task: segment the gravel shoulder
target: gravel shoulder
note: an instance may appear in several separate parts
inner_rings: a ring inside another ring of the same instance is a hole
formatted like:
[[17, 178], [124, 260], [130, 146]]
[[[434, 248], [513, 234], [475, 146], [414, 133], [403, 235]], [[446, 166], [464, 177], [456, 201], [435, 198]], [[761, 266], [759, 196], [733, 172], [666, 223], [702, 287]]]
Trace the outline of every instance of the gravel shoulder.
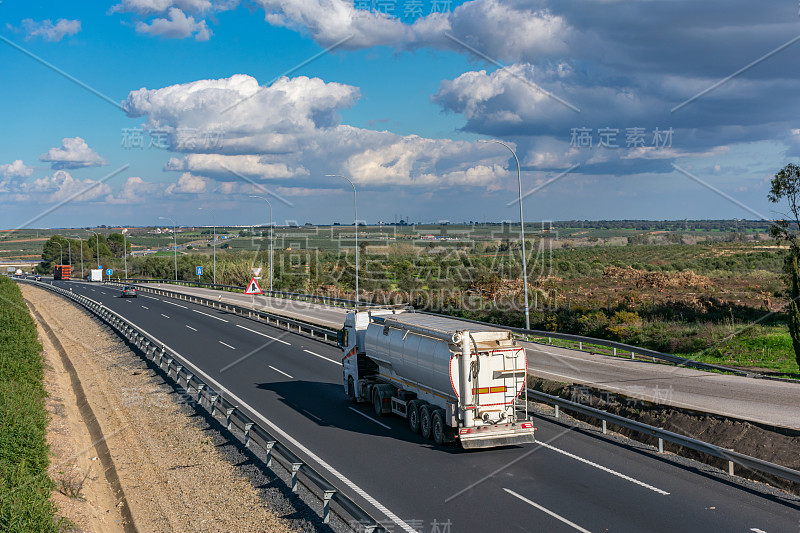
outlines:
[[[202, 425], [186, 406], [175, 400], [176, 393], [114, 334], [83, 311], [59, 297], [37, 288], [21, 285], [21, 291], [34, 315], [44, 348], [47, 406], [52, 418], [48, 433], [51, 450], [51, 475], [59, 490], [52, 494], [61, 514], [73, 522], [77, 531], [151, 531], [155, 532], [190, 531], [284, 532], [298, 529], [285, 505], [278, 511], [268, 508], [262, 494], [223, 453], [219, 436]], [[48, 333], [48, 328], [58, 336], [55, 342]]]

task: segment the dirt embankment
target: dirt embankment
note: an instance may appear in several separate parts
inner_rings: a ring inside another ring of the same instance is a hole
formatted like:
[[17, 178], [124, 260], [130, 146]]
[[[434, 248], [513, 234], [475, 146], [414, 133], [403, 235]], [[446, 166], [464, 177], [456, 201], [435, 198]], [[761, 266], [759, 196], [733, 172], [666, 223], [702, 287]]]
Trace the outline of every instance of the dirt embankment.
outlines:
[[236, 531], [282, 532], [295, 530], [293, 524], [266, 507], [258, 492], [217, 449], [208, 431], [204, 431], [184, 412], [160, 379], [116, 337], [81, 310], [57, 296], [23, 284], [22, 292], [37, 321], [46, 363], [45, 382], [49, 397], [46, 404], [52, 416], [48, 437], [52, 455], [50, 473], [58, 489], [53, 495], [62, 515], [73, 521], [79, 531], [103, 532]]
[[[657, 404], [637, 398], [631, 398], [581, 385], [571, 385], [538, 378], [529, 377], [529, 386], [536, 390], [660, 428], [800, 471], [800, 431], [757, 424], [746, 421]], [[736, 475], [773, 486], [800, 495], [800, 485], [759, 472], [751, 472], [738, 465], [734, 468]], [[669, 452], [705, 463], [727, 471], [727, 461], [665, 442], [664, 449]], [[657, 446], [657, 438], [609, 424], [609, 430], [646, 444]], [[593, 425], [600, 425], [601, 421], [569, 412], [571, 417]]]

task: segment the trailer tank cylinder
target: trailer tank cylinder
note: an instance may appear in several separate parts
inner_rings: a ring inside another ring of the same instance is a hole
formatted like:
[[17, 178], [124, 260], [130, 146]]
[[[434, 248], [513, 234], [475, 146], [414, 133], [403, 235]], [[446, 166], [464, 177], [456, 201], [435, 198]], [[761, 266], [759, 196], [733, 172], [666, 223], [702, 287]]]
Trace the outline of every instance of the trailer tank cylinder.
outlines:
[[470, 360], [471, 350], [469, 342], [470, 337], [468, 330], [461, 332], [461, 339], [462, 347], [460, 376], [461, 386], [462, 412], [464, 427], [471, 427], [473, 424], [473, 420], [474, 412], [467, 408], [472, 405], [473, 401], [470, 366]]

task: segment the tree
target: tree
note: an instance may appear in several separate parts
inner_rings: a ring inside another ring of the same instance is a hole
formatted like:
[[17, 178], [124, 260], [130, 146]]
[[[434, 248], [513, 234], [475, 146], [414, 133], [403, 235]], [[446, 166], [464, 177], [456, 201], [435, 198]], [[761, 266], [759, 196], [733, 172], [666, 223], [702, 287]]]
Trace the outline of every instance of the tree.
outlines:
[[783, 213], [785, 218], [774, 221], [770, 229], [771, 235], [778, 240], [786, 242], [790, 249], [785, 265], [791, 297], [789, 308], [789, 327], [797, 362], [800, 367], [800, 272], [798, 268], [798, 259], [800, 255], [800, 167], [794, 164], [788, 164], [775, 175], [771, 182], [771, 187], [767, 197], [771, 203], [778, 203], [784, 200], [788, 203], [789, 213]]

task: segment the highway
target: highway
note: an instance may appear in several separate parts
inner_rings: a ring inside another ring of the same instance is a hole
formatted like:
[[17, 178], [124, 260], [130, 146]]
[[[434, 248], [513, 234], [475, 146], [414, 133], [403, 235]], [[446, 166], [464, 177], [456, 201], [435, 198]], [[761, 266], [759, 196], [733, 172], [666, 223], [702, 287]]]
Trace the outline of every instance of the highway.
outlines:
[[[800, 403], [800, 384], [713, 373], [687, 368], [602, 355], [525, 342], [528, 358], [528, 370], [530, 374], [556, 381], [586, 385], [654, 403], [697, 410], [771, 425], [800, 429], [800, 418], [797, 407]], [[210, 299], [222, 298], [222, 301], [249, 307], [255, 300], [256, 308], [335, 329], [342, 327], [347, 309], [306, 302], [261, 296], [254, 297], [209, 289], [164, 284], [160, 288]], [[145, 288], [154, 284], [140, 284]]]
[[409, 431], [404, 420], [394, 417], [377, 418], [370, 406], [349, 404], [342, 390], [341, 354], [335, 347], [231, 314], [180, 301], [141, 293], [137, 298], [121, 299], [118, 287], [80, 282], [53, 282], [102, 303], [160, 339], [243, 401], [241, 408], [292, 438], [286, 444], [335, 484], [346, 489], [349, 495], [392, 531], [422, 532], [573, 531], [797, 531], [800, 499], [764, 495], [750, 482], [733, 483], [721, 476], [706, 474], [680, 460], [624, 446], [610, 439], [549, 420], [536, 419], [538, 444], [466, 452], [454, 447], [438, 448]]

